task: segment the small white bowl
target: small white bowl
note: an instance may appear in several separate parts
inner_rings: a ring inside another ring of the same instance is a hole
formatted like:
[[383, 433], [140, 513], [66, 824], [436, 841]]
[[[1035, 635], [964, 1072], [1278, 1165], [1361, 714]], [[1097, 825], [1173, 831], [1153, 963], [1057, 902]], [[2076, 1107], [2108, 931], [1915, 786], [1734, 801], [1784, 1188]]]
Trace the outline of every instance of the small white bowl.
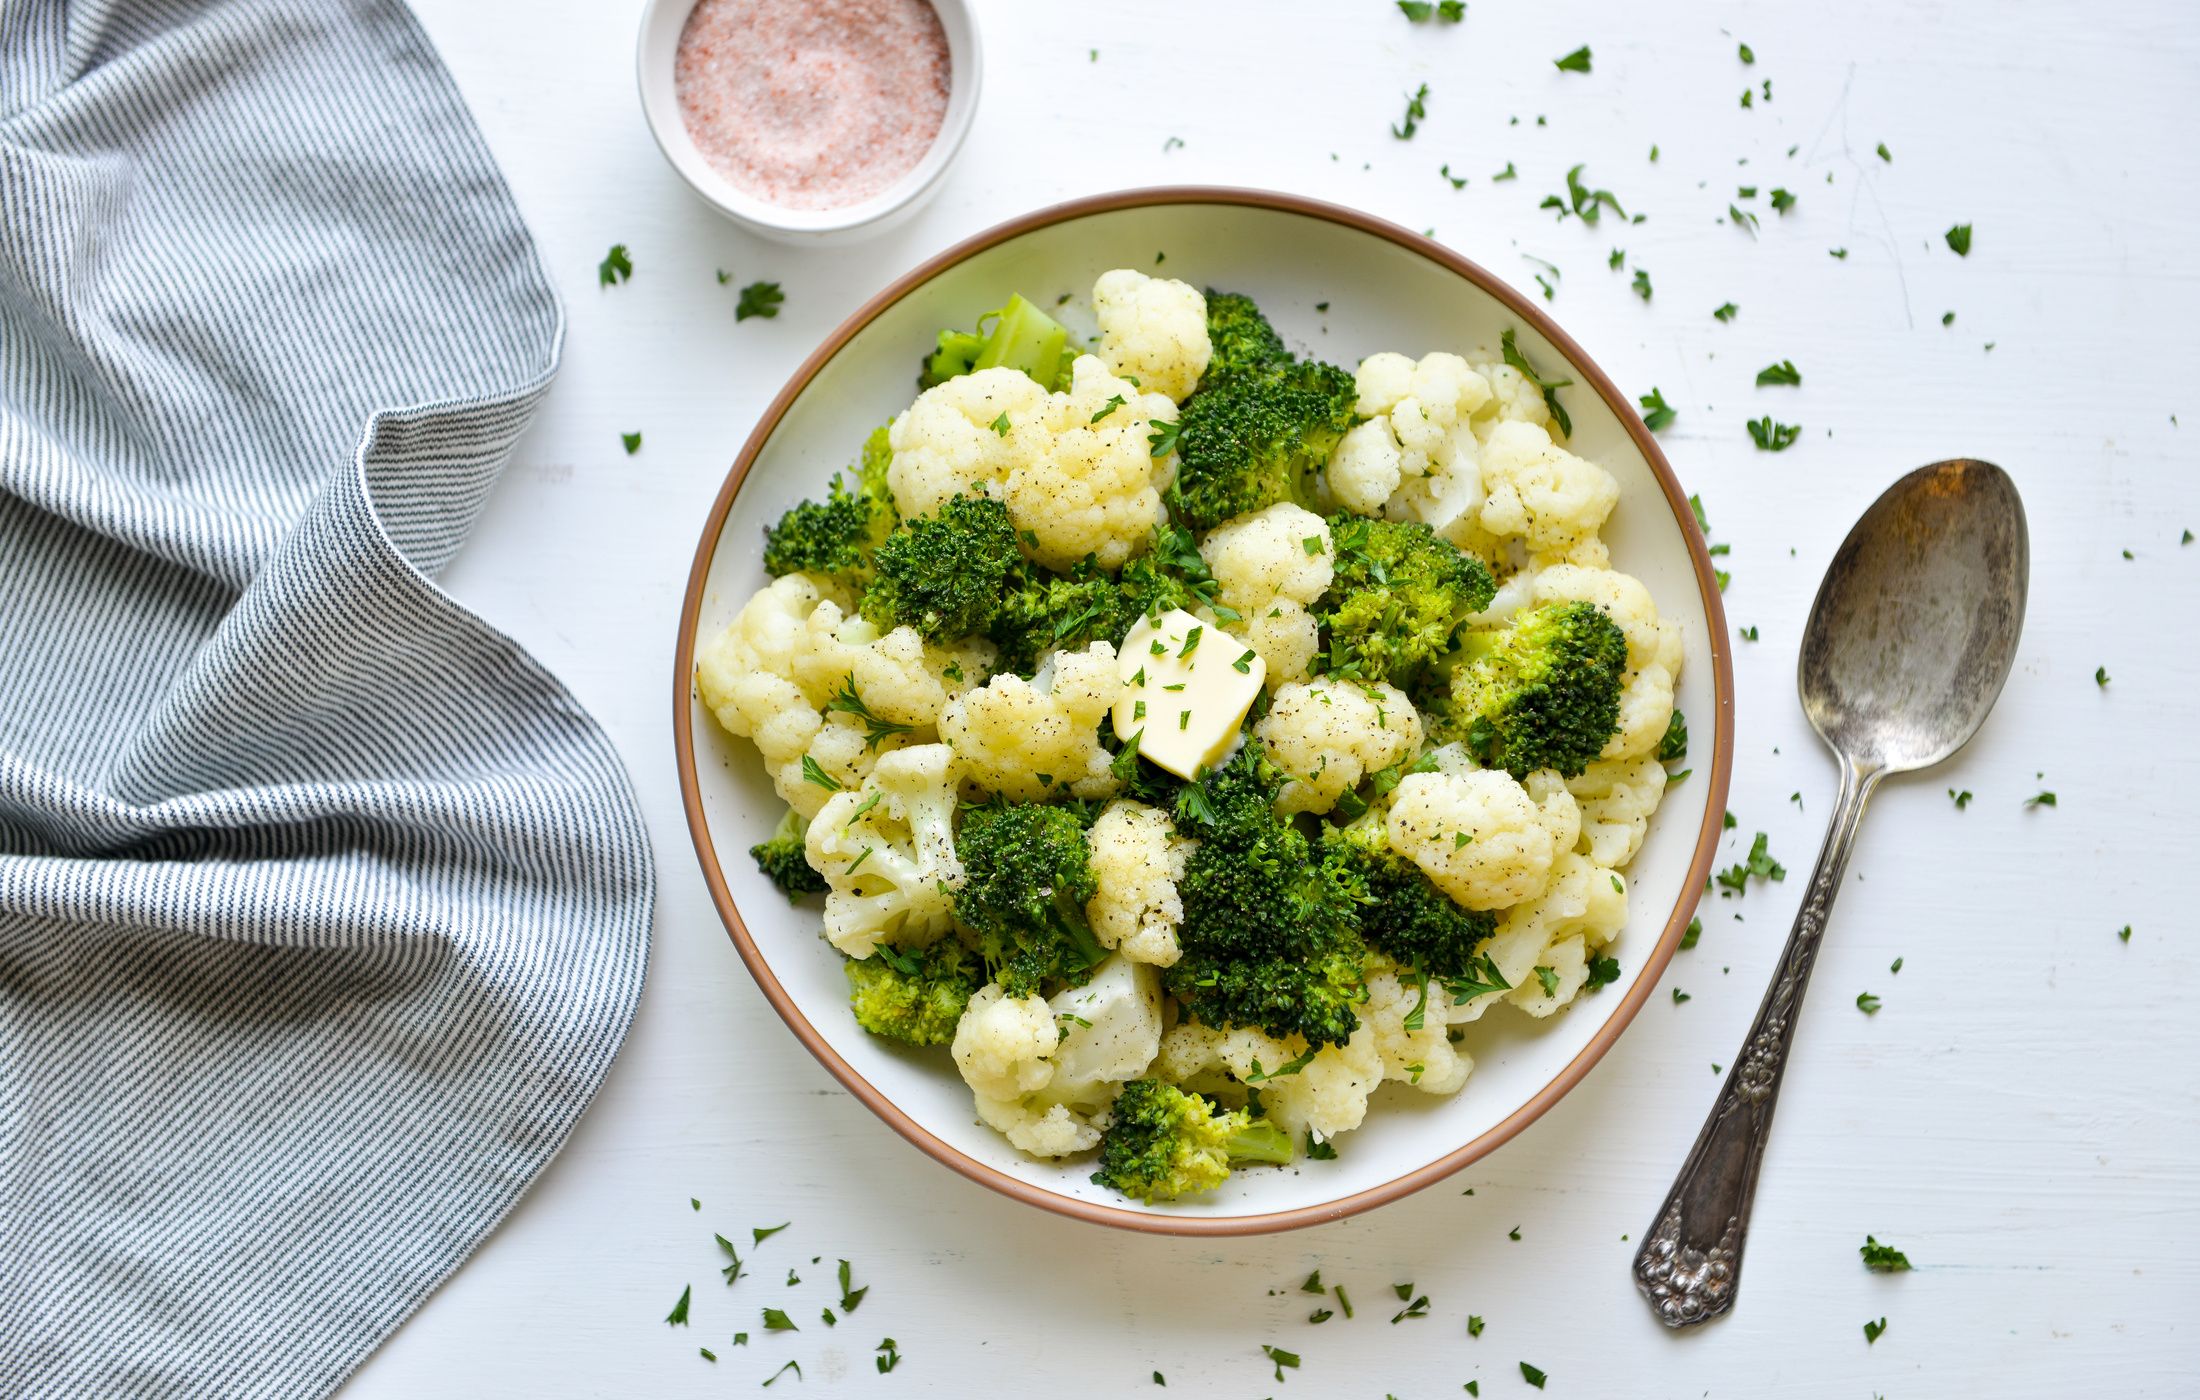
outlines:
[[641, 19], [637, 52], [637, 80], [646, 123], [665, 158], [699, 196], [724, 216], [766, 237], [785, 243], [817, 245], [852, 242], [882, 231], [911, 214], [931, 196], [960, 149], [972, 123], [982, 82], [982, 56], [975, 16], [965, 0], [928, 0], [940, 18], [949, 50], [950, 92], [940, 131], [919, 163], [891, 186], [866, 201], [838, 208], [815, 210], [786, 209], [744, 192], [720, 175], [698, 149], [682, 117], [675, 89], [675, 58], [680, 36], [698, 0], [648, 0]]

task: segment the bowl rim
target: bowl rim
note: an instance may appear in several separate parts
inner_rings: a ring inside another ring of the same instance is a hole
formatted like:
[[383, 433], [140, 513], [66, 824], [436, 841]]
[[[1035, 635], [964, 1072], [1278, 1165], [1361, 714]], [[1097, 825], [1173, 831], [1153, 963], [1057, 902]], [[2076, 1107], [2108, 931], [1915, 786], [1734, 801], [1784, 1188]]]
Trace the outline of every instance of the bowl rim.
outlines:
[[[1404, 227], [1348, 207], [1284, 192], [1224, 186], [1185, 185], [1135, 188], [1062, 201], [994, 225], [925, 260], [863, 303], [805, 359], [767, 407], [733, 463], [704, 523], [680, 613], [673, 671], [674, 746], [685, 818], [711, 898], [744, 964], [771, 1005], [809, 1052], [857, 1099], [919, 1150], [961, 1175], [1008, 1197], [1073, 1219], [1153, 1234], [1215, 1238], [1272, 1233], [1337, 1221], [1405, 1197], [1450, 1176], [1508, 1142], [1571, 1090], [1606, 1053], [1654, 992], [1694, 910], [1715, 858], [1732, 765], [1735, 732], [1731, 648], [1707, 544], [1672, 467], [1624, 395], [1594, 361], [1539, 307], [1476, 263]], [[1715, 705], [1705, 813], [1683, 891], [1632, 988], [1591, 1039], [1550, 1081], [1504, 1119], [1443, 1156], [1383, 1183], [1324, 1204], [1250, 1215], [1198, 1216], [1151, 1212], [1074, 1198], [1016, 1178], [961, 1152], [920, 1125], [834, 1051], [793, 1001], [747, 929], [716, 855], [696, 775], [693, 680], [695, 634], [710, 567], [738, 490], [792, 403], [852, 338], [892, 305], [944, 272], [991, 248], [1036, 230], [1103, 213], [1169, 205], [1221, 205], [1262, 209], [1330, 222], [1386, 240], [1437, 264], [1492, 296], [1560, 351], [1613, 411], [1645, 458], [1683, 535], [1707, 619]]]

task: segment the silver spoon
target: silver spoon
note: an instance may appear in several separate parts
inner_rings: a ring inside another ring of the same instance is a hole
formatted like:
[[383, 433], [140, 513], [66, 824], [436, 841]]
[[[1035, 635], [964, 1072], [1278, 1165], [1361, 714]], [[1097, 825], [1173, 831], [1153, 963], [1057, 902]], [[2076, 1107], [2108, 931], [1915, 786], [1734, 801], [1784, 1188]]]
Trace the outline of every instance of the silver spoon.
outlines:
[[1771, 986], [1706, 1123], [1633, 1263], [1637, 1286], [1665, 1325], [1681, 1329], [1721, 1315], [1733, 1304], [1757, 1178], [1801, 1002], [1868, 798], [1885, 775], [1926, 769], [1957, 752], [1980, 727], [2004, 686], [2015, 653], [2026, 603], [2029, 541], [2021, 503], [2010, 477], [1990, 463], [1959, 458], [1926, 466], [1900, 479], [1875, 502], [1843, 541], [1816, 596], [1802, 642], [1798, 681], [1804, 712], [1840, 763], [1839, 792], [1827, 835]]

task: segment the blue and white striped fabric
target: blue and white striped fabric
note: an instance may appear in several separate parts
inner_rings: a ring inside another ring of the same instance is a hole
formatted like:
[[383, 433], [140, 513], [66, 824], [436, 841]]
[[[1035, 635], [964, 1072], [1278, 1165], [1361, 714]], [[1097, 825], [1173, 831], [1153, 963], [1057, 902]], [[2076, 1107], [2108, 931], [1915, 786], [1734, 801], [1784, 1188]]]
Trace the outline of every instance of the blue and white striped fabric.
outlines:
[[653, 898], [652, 858], [626, 774], [608, 739], [553, 676], [428, 581], [458, 548], [555, 370], [562, 317], [510, 195], [429, 43], [396, 0], [0, 0], [0, 1395], [309, 1395], [329, 1392], [481, 1241], [560, 1146], [611, 1065], [641, 991]]

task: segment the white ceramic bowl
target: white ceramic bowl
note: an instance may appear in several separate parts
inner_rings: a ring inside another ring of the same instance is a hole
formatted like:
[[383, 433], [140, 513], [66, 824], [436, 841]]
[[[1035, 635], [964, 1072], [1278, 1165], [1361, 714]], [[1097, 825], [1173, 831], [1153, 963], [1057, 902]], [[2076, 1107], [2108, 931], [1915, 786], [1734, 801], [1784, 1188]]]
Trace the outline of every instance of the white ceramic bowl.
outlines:
[[[1679, 483], [1623, 394], [1535, 304], [1459, 256], [1401, 228], [1337, 207], [1258, 191], [1158, 188], [1086, 199], [1020, 218], [951, 249], [879, 293], [795, 371], [741, 451], [704, 526], [679, 627], [673, 681], [675, 740], [688, 822], [710, 892], [745, 961], [774, 1007], [831, 1072], [894, 1128], [944, 1164], [1019, 1199], [1078, 1218], [1188, 1235], [1252, 1233], [1323, 1222], [1380, 1204], [1438, 1180], [1503, 1143], [1568, 1091], [1609, 1047], [1654, 988], [1705, 886], [1724, 812], [1733, 739], [1732, 684], [1724, 621], [1710, 560]], [[1091, 1163], [1031, 1161], [974, 1118], [969, 1094], [944, 1051], [913, 1052], [865, 1034], [851, 1018], [841, 960], [819, 937], [816, 909], [792, 907], [756, 870], [745, 849], [768, 835], [782, 810], [752, 746], [725, 734], [691, 692], [696, 637], [714, 635], [763, 582], [759, 532], [854, 458], [866, 431], [908, 404], [917, 363], [941, 326], [963, 325], [1018, 290], [1047, 305], [1068, 291], [1072, 319], [1098, 273], [1117, 266], [1155, 268], [1168, 275], [1251, 294], [1290, 343], [1347, 366], [1373, 351], [1495, 348], [1505, 328], [1544, 374], [1575, 381], [1564, 394], [1575, 428], [1571, 446], [1614, 473], [1624, 492], [1606, 532], [1616, 566], [1641, 578], [1686, 639], [1678, 702], [1690, 720], [1692, 777], [1671, 789], [1629, 874], [1631, 918], [1612, 950], [1623, 968], [1619, 981], [1543, 1022], [1502, 1006], [1471, 1026], [1464, 1046], [1477, 1065], [1462, 1093], [1440, 1099], [1386, 1084], [1360, 1129], [1341, 1138], [1338, 1159], [1239, 1172], [1210, 1197], [1147, 1207], [1090, 1183]]]
[[698, 0], [648, 0], [642, 16], [637, 47], [637, 80], [645, 118], [655, 142], [671, 166], [706, 203], [731, 220], [775, 241], [812, 246], [853, 242], [885, 230], [914, 212], [933, 194], [962, 145], [972, 123], [982, 83], [982, 54], [975, 14], [966, 0], [929, 0], [941, 20], [950, 55], [950, 96], [940, 131], [921, 161], [891, 187], [858, 204], [826, 210], [787, 209], [747, 194], [720, 175], [697, 148], [681, 115], [675, 91], [674, 66], [681, 31]]

